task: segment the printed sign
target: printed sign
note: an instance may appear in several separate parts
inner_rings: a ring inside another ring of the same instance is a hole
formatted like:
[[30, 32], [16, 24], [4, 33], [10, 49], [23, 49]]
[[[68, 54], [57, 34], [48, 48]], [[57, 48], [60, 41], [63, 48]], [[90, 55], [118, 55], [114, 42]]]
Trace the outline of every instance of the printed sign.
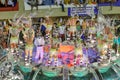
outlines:
[[93, 16], [97, 14], [98, 14], [98, 10], [96, 6], [94, 5], [88, 5], [90, 6], [78, 7], [69, 7], [68, 10], [68, 16], [72, 16], [76, 15], [83, 16], [88, 15], [92, 17]]

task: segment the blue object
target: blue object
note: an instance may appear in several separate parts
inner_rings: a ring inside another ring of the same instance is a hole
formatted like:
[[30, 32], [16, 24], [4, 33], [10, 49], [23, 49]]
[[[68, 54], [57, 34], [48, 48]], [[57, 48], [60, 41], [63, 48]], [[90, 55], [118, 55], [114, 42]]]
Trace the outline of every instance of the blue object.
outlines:
[[43, 5], [53, 5], [54, 3], [54, 1], [52, 0], [43, 0]]
[[86, 39], [84, 33], [81, 37], [82, 40], [85, 40]]
[[41, 31], [45, 31], [46, 29], [47, 28], [43, 25], [41, 25]]
[[[99, 3], [98, 6], [110, 6], [110, 3], [109, 2], [105, 2], [103, 3]], [[112, 3], [113, 6], [120, 6], [120, 0], [115, 1], [117, 2]]]
[[85, 49], [87, 48], [83, 48], [83, 55], [84, 53], [87, 57], [88, 55], [89, 61], [90, 63], [97, 62], [97, 61], [100, 57], [99, 56], [99, 52], [98, 52], [95, 50], [91, 48]]
[[24, 73], [28, 73], [32, 71], [32, 68], [30, 67], [20, 66], [20, 68]]
[[[96, 16], [98, 13], [98, 11], [97, 6], [89, 6], [85, 5], [82, 7], [76, 7], [78, 8], [74, 7], [69, 7], [68, 10], [68, 16], [76, 15], [83, 16], [90, 16], [92, 14], [89, 14], [89, 10], [90, 12], [93, 8], [95, 10], [93, 12]], [[75, 14], [75, 12], [76, 12], [76, 13]]]
[[116, 38], [114, 38], [113, 41], [114, 44], [120, 45], [120, 37]]

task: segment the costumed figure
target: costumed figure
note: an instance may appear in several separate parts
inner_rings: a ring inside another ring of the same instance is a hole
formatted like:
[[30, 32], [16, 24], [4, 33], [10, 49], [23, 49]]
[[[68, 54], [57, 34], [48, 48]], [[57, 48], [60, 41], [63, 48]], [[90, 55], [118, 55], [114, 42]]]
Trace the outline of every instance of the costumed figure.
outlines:
[[58, 45], [60, 41], [59, 40], [59, 35], [57, 27], [56, 28], [55, 23], [52, 28], [52, 32], [51, 30], [52, 36], [52, 41], [51, 46], [54, 47], [53, 45], [57, 46]]
[[97, 43], [96, 41], [96, 37], [91, 33], [90, 33], [86, 41], [87, 48], [88, 47], [96, 47]]
[[40, 30], [43, 36], [47, 35], [46, 34], [47, 25], [44, 19], [41, 19], [41, 21]]
[[51, 46], [52, 45], [46, 44], [44, 46], [44, 50], [43, 61], [43, 65], [45, 65], [47, 60], [49, 59], [49, 53]]
[[95, 22], [94, 20], [90, 20], [89, 23], [89, 28], [88, 33], [90, 33], [95, 34], [97, 30], [96, 31]]
[[43, 24], [46, 28], [45, 33], [46, 33], [45, 38], [45, 43], [51, 45], [51, 40], [52, 36], [51, 32], [52, 28], [52, 23], [53, 25], [52, 18], [51, 20], [48, 16], [46, 17], [45, 18]]
[[103, 40], [101, 38], [97, 38], [97, 47], [99, 52], [101, 52], [101, 51], [103, 47]]
[[52, 38], [52, 37], [49, 31], [46, 31], [45, 40], [45, 44], [51, 45], [51, 44], [52, 40], [51, 42]]
[[45, 22], [47, 29], [47, 31], [51, 32], [52, 28], [53, 22], [51, 18], [50, 19], [48, 15], [46, 18], [45, 16]]
[[78, 47], [80, 48], [76, 48], [75, 51], [75, 56], [76, 54], [75, 60], [77, 65], [80, 65], [80, 60], [83, 53], [82, 51], [82, 47]]
[[66, 40], [71, 40], [71, 34], [69, 30], [67, 30], [66, 33]]
[[59, 67], [58, 66], [58, 58], [57, 53], [53, 55], [53, 66]]
[[104, 43], [103, 48], [101, 52], [101, 57], [100, 55], [101, 61], [100, 59], [101, 64], [106, 65], [104, 64], [109, 64], [110, 62], [111, 55], [109, 49], [109, 45], [106, 43]]
[[32, 25], [31, 18], [28, 19], [30, 20], [23, 21], [25, 27], [25, 31], [24, 29], [23, 33], [26, 44], [25, 45], [25, 65], [27, 66], [32, 63], [32, 53], [34, 45], [33, 46], [34, 35], [35, 37], [34, 30], [32, 28], [31, 23]]
[[78, 19], [77, 16], [73, 16], [68, 20], [67, 25], [70, 25], [70, 31], [72, 34], [70, 35], [75, 36], [77, 35], [75, 34], [77, 30], [76, 29], [76, 23]]
[[62, 18], [61, 18], [59, 22], [60, 23], [59, 30], [59, 36], [61, 42], [62, 40], [62, 43], [65, 39], [65, 34], [66, 26], [63, 21]]
[[82, 45], [81, 45], [75, 49], [76, 61], [77, 65], [80, 66], [87, 66], [87, 65], [89, 62], [88, 57], [87, 59], [87, 55], [83, 54]]
[[78, 40], [80, 37], [81, 31], [82, 31], [81, 27], [80, 22], [78, 19], [76, 22], [76, 36]]
[[52, 35], [53, 38], [58, 38], [59, 35], [57, 26], [56, 25], [58, 24], [54, 23], [52, 29], [52, 33], [51, 31]]
[[57, 58], [57, 50], [55, 48], [51, 48], [50, 50], [50, 54], [49, 52], [50, 56], [49, 60], [50, 66], [57, 66], [57, 62], [56, 64]]
[[[20, 31], [22, 30], [21, 26], [18, 25], [19, 22], [23, 16], [23, 15], [19, 17], [16, 21], [14, 21], [13, 22], [9, 20], [9, 23], [11, 23], [11, 27], [9, 27], [9, 33], [10, 33], [11, 37], [10, 37], [10, 48], [11, 48], [11, 51], [12, 53], [15, 53], [16, 55], [19, 56], [18, 52], [17, 52], [18, 51], [18, 48], [17, 48], [18, 46], [17, 46], [19, 41], [19, 33], [20, 33]], [[17, 53], [17, 54], [16, 54]]]
[[36, 49], [36, 54], [35, 59], [38, 64], [42, 62], [43, 60], [44, 51], [44, 47], [45, 43], [44, 38], [41, 34], [39, 37], [35, 38], [34, 44], [35, 44], [37, 51]]

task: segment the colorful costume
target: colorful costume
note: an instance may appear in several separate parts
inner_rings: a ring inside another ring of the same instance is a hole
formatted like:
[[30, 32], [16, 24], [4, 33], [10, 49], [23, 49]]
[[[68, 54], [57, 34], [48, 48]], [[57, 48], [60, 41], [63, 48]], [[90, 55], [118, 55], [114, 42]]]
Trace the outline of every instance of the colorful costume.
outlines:
[[9, 31], [11, 35], [10, 42], [11, 52], [15, 52], [16, 48], [17, 50], [17, 44], [18, 44], [20, 29], [19, 31], [18, 26], [13, 25], [15, 26], [9, 28]]
[[[34, 30], [32, 28], [28, 27], [24, 29], [26, 30], [24, 31], [23, 31], [25, 42], [26, 40], [25, 51], [25, 55], [26, 53], [25, 58], [25, 65], [30, 65], [28, 64], [33, 62], [31, 62], [32, 60], [32, 53], [34, 45], [33, 46], [34, 34]], [[29, 57], [30, 60], [28, 62], [28, 55]]]
[[43, 37], [37, 37], [39, 38], [35, 38], [35, 42], [34, 43], [36, 47], [36, 54], [35, 58], [37, 63], [41, 63], [43, 59], [44, 51], [44, 46], [45, 42]]

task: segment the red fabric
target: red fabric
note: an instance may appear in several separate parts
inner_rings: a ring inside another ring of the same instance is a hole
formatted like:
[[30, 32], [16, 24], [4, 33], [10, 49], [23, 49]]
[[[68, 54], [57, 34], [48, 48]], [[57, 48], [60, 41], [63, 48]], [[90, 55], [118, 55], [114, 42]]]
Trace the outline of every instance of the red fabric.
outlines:
[[0, 8], [0, 11], [18, 11], [19, 9], [19, 4], [17, 3], [15, 7], [4, 7]]

